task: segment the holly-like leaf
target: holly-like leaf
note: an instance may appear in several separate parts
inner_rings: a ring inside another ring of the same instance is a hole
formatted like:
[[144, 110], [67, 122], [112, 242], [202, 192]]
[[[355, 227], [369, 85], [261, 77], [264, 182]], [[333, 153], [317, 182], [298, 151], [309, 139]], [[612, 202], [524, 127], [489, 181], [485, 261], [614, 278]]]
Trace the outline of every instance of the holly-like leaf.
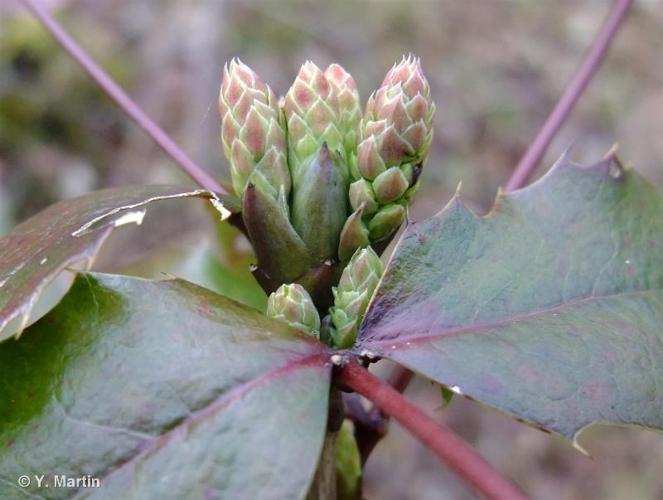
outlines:
[[408, 227], [394, 254], [364, 322], [357, 347], [398, 362], [448, 386], [457, 386], [463, 393], [541, 427], [574, 439], [582, 428], [596, 421], [663, 429], [663, 196], [633, 171], [624, 171], [617, 158], [611, 155], [594, 166], [583, 168], [563, 156], [545, 177], [526, 189], [499, 196], [491, 213], [477, 217], [456, 197], [435, 217]]
[[67, 290], [73, 278], [65, 279], [55, 294], [37, 308], [35, 306], [45, 288], [66, 268], [73, 266], [89, 268], [98, 250], [113, 228], [128, 223], [141, 224], [145, 211], [145, 205], [156, 201], [176, 198], [199, 197], [209, 199], [220, 212], [222, 217], [228, 217], [230, 213], [214, 193], [202, 190], [188, 191], [173, 186], [133, 186], [93, 192], [78, 198], [62, 201], [50, 207], [17, 226], [0, 240], [0, 341], [20, 333], [27, 326], [53, 307]]
[[[60, 304], [16, 341], [0, 343], [0, 498], [68, 498], [76, 493], [105, 498], [304, 498], [314, 473], [326, 430], [330, 368], [326, 346], [248, 307], [182, 280], [159, 282], [111, 275], [81, 274]], [[89, 476], [100, 479], [100, 489], [56, 488], [56, 476], [73, 478]], [[21, 490], [16, 482], [20, 475], [45, 475], [41, 489], [34, 478], [30, 486]]]

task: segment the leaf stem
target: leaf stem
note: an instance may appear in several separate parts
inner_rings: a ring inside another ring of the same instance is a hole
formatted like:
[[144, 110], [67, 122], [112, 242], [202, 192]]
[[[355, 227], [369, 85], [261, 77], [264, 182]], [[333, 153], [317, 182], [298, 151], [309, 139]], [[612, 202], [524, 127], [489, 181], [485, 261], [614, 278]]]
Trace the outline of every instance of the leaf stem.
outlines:
[[[356, 394], [345, 394], [344, 398], [347, 416], [355, 423], [355, 435], [363, 464], [365, 464], [373, 450], [379, 441], [386, 435], [389, 421], [389, 417], [374, 406], [369, 409], [364, 409], [356, 397]], [[401, 393], [405, 390], [414, 376], [412, 371], [398, 364], [392, 372], [387, 382], [392, 388]]]
[[36, 17], [55, 39], [83, 68], [88, 74], [111, 99], [140, 127], [197, 183], [204, 188], [219, 193], [225, 194], [226, 190], [201, 167], [196, 163], [169, 137], [167, 133], [145, 114], [142, 110], [120, 86], [75, 42], [58, 22], [42, 7], [34, 0], [21, 0], [25, 7]]
[[538, 165], [550, 144], [602, 63], [609, 47], [633, 3], [633, 0], [616, 0], [609, 14], [594, 40], [583, 61], [531, 144], [520, 160], [505, 187], [505, 191], [511, 191], [525, 186]]
[[351, 359], [338, 371], [338, 381], [372, 401], [375, 406], [398, 421], [469, 484], [489, 499], [522, 499], [526, 498], [519, 488], [503, 477], [465, 442], [444, 426], [433, 419], [406, 399], [395, 389], [369, 372]]

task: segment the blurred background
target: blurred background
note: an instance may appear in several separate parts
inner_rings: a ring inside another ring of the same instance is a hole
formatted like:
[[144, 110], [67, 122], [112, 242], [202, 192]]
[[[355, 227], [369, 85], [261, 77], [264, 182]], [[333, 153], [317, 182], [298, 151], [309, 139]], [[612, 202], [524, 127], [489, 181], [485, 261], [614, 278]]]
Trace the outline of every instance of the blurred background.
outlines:
[[[236, 55], [258, 72], [279, 95], [286, 92], [300, 65], [309, 58], [321, 66], [338, 61], [355, 76], [363, 99], [379, 84], [388, 68], [408, 52], [420, 56], [437, 105], [435, 139], [411, 217], [418, 220], [433, 214], [447, 202], [462, 179], [462, 197], [479, 212], [489, 210], [498, 187], [503, 185], [574, 71], [611, 5], [607, 0], [538, 2], [510, 0], [368, 0], [364, 1], [222, 0], [51, 0], [46, 2], [69, 31], [193, 158], [223, 180], [228, 177], [219, 137], [218, 91], [223, 63]], [[0, 236], [15, 224], [56, 201], [100, 188], [139, 183], [192, 184], [176, 166], [92, 84], [85, 74], [14, 1], [0, 0]], [[524, 426], [495, 411], [457, 397], [443, 409], [438, 386], [419, 379], [407, 389], [407, 395], [478, 447], [485, 457], [537, 499], [663, 499], [663, 434], [600, 426], [583, 433], [581, 443], [594, 457], [586, 458], [561, 439]], [[540, 175], [573, 143], [572, 157], [581, 162], [596, 162], [615, 143], [619, 143], [621, 157], [653, 182], [663, 186], [663, 0], [640, 0], [619, 34], [602, 69], [551, 146], [539, 170]], [[245, 267], [251, 260], [247, 243], [229, 228], [216, 226], [202, 207], [183, 201], [150, 211], [143, 227], [119, 231], [98, 258], [97, 269], [148, 276], [181, 275], [260, 308], [265, 298], [251, 282]], [[394, 423], [391, 435], [378, 445], [365, 470], [364, 491], [367, 499], [466, 499], [474, 496], [432, 456]]]

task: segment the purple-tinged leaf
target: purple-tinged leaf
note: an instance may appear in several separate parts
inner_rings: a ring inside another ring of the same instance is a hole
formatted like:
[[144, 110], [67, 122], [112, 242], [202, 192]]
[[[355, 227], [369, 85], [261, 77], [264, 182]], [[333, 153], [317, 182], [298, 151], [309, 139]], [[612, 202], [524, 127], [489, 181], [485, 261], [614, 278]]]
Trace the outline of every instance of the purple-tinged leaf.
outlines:
[[663, 196], [633, 171], [624, 171], [616, 157], [612, 155], [592, 167], [580, 167], [563, 156], [546, 176], [528, 188], [500, 196], [490, 214], [477, 217], [456, 197], [435, 217], [409, 226], [401, 239], [365, 319], [356, 349], [387, 357], [448, 386], [457, 386], [461, 392], [536, 425], [574, 439], [582, 428], [596, 421], [663, 429]]
[[100, 247], [114, 227], [130, 223], [141, 224], [147, 204], [161, 200], [190, 197], [198, 197], [210, 200], [225, 219], [230, 214], [216, 194], [206, 190], [189, 191], [170, 186], [132, 186], [93, 192], [78, 198], [62, 201], [41, 212], [17, 226], [0, 240], [0, 341], [20, 333], [29, 324], [33, 322], [55, 305], [70, 286], [73, 277], [65, 276], [57, 291], [35, 308], [37, 302], [45, 288], [66, 268], [80, 266], [88, 269]]
[[[19, 340], [0, 344], [0, 499], [34, 495], [40, 498], [69, 498], [75, 494], [97, 498], [304, 498], [313, 477], [326, 430], [330, 369], [328, 349], [316, 340], [258, 312], [208, 290], [178, 279], [161, 282], [102, 274], [82, 274], [58, 306], [28, 330]], [[99, 479], [101, 488], [55, 488], [56, 475], [74, 478], [88, 476]], [[20, 475], [44, 475], [44, 485], [40, 489], [36, 481], [20, 492], [15, 483]]]

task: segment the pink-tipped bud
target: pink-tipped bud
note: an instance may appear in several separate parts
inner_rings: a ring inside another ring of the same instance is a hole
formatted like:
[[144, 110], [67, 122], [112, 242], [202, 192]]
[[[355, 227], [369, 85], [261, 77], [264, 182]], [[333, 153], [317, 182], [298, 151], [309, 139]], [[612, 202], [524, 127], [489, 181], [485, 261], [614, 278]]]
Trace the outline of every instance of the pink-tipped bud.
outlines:
[[333, 91], [336, 95], [340, 112], [339, 125], [344, 138], [344, 144], [347, 155], [353, 154], [357, 146], [359, 127], [362, 116], [359, 95], [356, 84], [352, 76], [343, 67], [335, 63], [329, 66], [325, 71], [325, 75]]
[[378, 202], [382, 204], [386, 204], [399, 199], [403, 196], [409, 187], [409, 184], [406, 176], [399, 167], [392, 167], [376, 177], [373, 183], [373, 188]]
[[341, 232], [338, 250], [338, 257], [343, 262], [349, 260], [350, 258], [358, 248], [364, 248], [370, 246], [369, 233], [368, 229], [362, 219], [364, 210], [363, 204], [352, 214], [348, 218], [345, 223]]
[[327, 144], [330, 151], [344, 153], [343, 142], [343, 136], [339, 128], [340, 116], [338, 97], [332, 86], [323, 72], [313, 63], [308, 61], [301, 68], [294, 82], [283, 100], [283, 108], [288, 127], [288, 143], [290, 154], [290, 164], [293, 178], [296, 185], [303, 171], [311, 161], [311, 157], [319, 151], [323, 144]]
[[349, 198], [351, 205], [354, 210], [358, 210], [361, 207], [363, 207], [363, 213], [368, 216], [372, 215], [379, 207], [378, 203], [375, 197], [375, 193], [371, 183], [364, 179], [359, 179], [351, 184], [349, 190]]
[[421, 69], [420, 59], [409, 54], [408, 57], [403, 57], [401, 61], [393, 66], [386, 75], [383, 81], [383, 86], [392, 86], [400, 84], [407, 95], [410, 97], [420, 94], [428, 98], [430, 94], [430, 90], [428, 82]]
[[222, 119], [222, 141], [225, 154], [231, 165], [231, 176], [234, 190], [238, 196], [242, 197], [250, 176], [257, 168], [276, 192], [284, 191], [287, 196], [291, 182], [288, 168], [284, 126], [280, 123], [280, 114], [276, 97], [272, 91], [253, 70], [237, 59], [233, 60], [225, 66], [219, 99], [219, 107]]
[[371, 241], [386, 239], [395, 232], [405, 219], [405, 207], [416, 190], [419, 174], [432, 140], [432, 123], [435, 106], [430, 97], [430, 87], [423, 73], [419, 59], [409, 56], [393, 66], [388, 72], [379, 88], [370, 96], [360, 127], [361, 139], [357, 147], [356, 160], [351, 169], [354, 178], [360, 177], [361, 183], [357, 179], [352, 185], [350, 195], [352, 206], [356, 209], [358, 204], [366, 202], [366, 216]]
[[[361, 128], [363, 141], [359, 145], [360, 152], [365, 141], [374, 142], [370, 149], [375, 149], [385, 167], [398, 166], [406, 163], [419, 164], [425, 159], [432, 137], [432, 120], [435, 109], [434, 103], [430, 100], [430, 87], [423, 73], [419, 59], [409, 56], [389, 70], [380, 88], [375, 91], [367, 103], [366, 112]], [[360, 171], [374, 172], [376, 170], [370, 165], [361, 165], [365, 162], [376, 163], [374, 156], [366, 156], [358, 158], [358, 167]]]

